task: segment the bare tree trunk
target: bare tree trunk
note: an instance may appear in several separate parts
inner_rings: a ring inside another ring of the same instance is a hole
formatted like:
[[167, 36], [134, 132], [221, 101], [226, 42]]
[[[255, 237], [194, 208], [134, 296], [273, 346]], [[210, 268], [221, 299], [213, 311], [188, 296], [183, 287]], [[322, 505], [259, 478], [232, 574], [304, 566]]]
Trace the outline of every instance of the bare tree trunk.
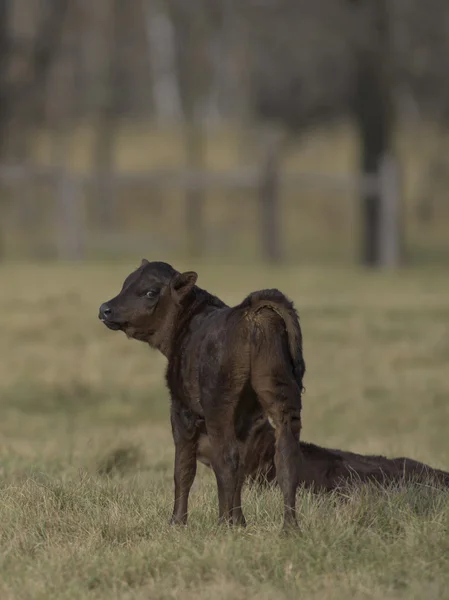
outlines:
[[0, 0], [0, 157], [3, 157], [5, 144], [5, 139], [10, 108], [9, 103], [9, 92], [7, 84], [7, 77], [6, 73], [8, 67], [7, 63], [9, 54], [9, 34], [8, 30], [9, 16], [9, 0]]
[[[69, 0], [49, 0], [43, 4], [43, 11], [37, 11], [38, 23], [33, 37], [25, 55], [25, 68], [14, 68], [9, 82], [9, 122], [10, 130], [8, 136], [11, 156], [20, 160], [27, 160], [29, 136], [31, 129], [35, 126], [38, 119], [43, 117], [48, 76], [51, 66], [60, 44], [61, 34]], [[10, 60], [14, 59], [16, 46], [20, 49], [20, 40], [15, 39], [15, 32], [11, 32], [8, 47], [10, 51]]]
[[[7, 134], [7, 126], [9, 118], [9, 101], [6, 76], [8, 52], [9, 41], [8, 38], [9, 6], [9, 0], [0, 0], [0, 163], [4, 157], [5, 142], [5, 138]], [[3, 195], [4, 191], [3, 182], [0, 181], [0, 211], [2, 211], [4, 203]], [[0, 258], [2, 257], [4, 248], [3, 245], [3, 232], [0, 225]], [[2, 219], [0, 219], [0, 224], [2, 223]]]
[[[389, 68], [391, 60], [389, 49], [390, 36], [387, 0], [356, 0], [359, 5], [367, 11], [368, 24], [367, 39], [362, 41], [357, 51], [356, 87], [355, 92], [355, 111], [361, 142], [361, 170], [368, 175], [380, 175], [381, 166], [387, 158], [392, 156], [392, 140], [393, 118], [391, 83]], [[381, 230], [386, 222], [382, 217], [382, 185], [378, 190], [364, 193], [362, 199], [362, 262], [370, 266], [380, 266], [385, 256], [381, 246], [385, 241], [387, 233]], [[399, 238], [399, 219], [395, 219], [393, 228], [387, 223], [389, 237]], [[390, 247], [399, 247], [398, 239], [387, 241]], [[389, 201], [398, 201], [390, 196]], [[398, 255], [394, 262], [399, 261], [399, 249]]]
[[[30, 140], [38, 122], [43, 120], [46, 91], [49, 71], [58, 48], [68, 0], [52, 0], [45, 3], [40, 11], [34, 3], [30, 7], [36, 25], [34, 31], [27, 37], [26, 42], [21, 38], [20, 26], [12, 13], [8, 15], [0, 15], [0, 27], [8, 28], [7, 48], [0, 50], [1, 60], [4, 64], [3, 75], [5, 99], [4, 100], [6, 115], [0, 128], [5, 130], [0, 134], [1, 155], [15, 162], [20, 162], [27, 174], [26, 165], [33, 159], [30, 155]], [[31, 177], [26, 176], [17, 182], [15, 204], [21, 224], [25, 229], [34, 227], [39, 213], [36, 202], [34, 182]], [[13, 2], [10, 6], [12, 11]]]
[[[204, 132], [199, 109], [204, 91], [204, 68], [202, 51], [204, 47], [204, 24], [201, 18], [192, 10], [181, 5], [175, 13], [173, 21], [176, 27], [177, 39], [178, 70], [185, 122], [184, 133], [184, 141], [186, 160], [186, 166], [189, 172], [196, 173], [204, 168]], [[198, 257], [203, 253], [205, 237], [204, 214], [205, 195], [203, 188], [195, 183], [196, 177], [192, 177], [192, 184], [188, 186], [186, 193], [186, 224], [188, 240], [188, 250], [192, 257]]]
[[[60, 46], [64, 22], [67, 12], [69, 0], [54, 0], [47, 5], [47, 13], [43, 20], [37, 35], [36, 43], [33, 54], [33, 77], [30, 85], [31, 101], [36, 103], [36, 108], [42, 115], [43, 110], [45, 94], [49, 72], [52, 64]], [[38, 98], [40, 102], [36, 102]]]
[[159, 121], [176, 121], [182, 118], [182, 105], [176, 68], [175, 31], [169, 14], [163, 2], [155, 2], [155, 0], [142, 0], [143, 13], [145, 21], [153, 98], [156, 117]]
[[209, 99], [209, 112], [212, 118], [218, 121], [224, 118], [233, 117], [237, 114], [241, 115], [246, 93], [244, 86], [247, 81], [240, 75], [243, 68], [242, 57], [246, 55], [244, 44], [249, 42], [242, 28], [244, 21], [241, 14], [242, 8], [235, 0], [223, 0], [218, 4], [219, 14], [218, 22], [214, 26], [213, 35], [209, 36], [211, 69], [211, 77]]
[[106, 74], [106, 79], [102, 97], [102, 102], [98, 115], [94, 155], [94, 163], [99, 177], [96, 200], [94, 204], [95, 208], [94, 218], [96, 223], [106, 228], [114, 224], [116, 218], [117, 198], [115, 186], [111, 182], [111, 175], [114, 169], [114, 154], [121, 100], [122, 88], [121, 76], [123, 47], [122, 43], [124, 22], [124, 12], [126, 8], [121, 0], [112, 0], [111, 10], [109, 16], [109, 30], [105, 70]]
[[76, 179], [70, 172], [70, 131], [73, 120], [75, 95], [74, 82], [75, 55], [74, 51], [77, 35], [76, 29], [70, 28], [61, 33], [60, 51], [52, 75], [48, 106], [48, 114], [49, 124], [52, 131], [52, 164], [57, 170], [58, 175], [55, 184], [55, 196], [58, 227], [56, 244], [58, 258], [64, 260], [77, 260], [82, 258], [84, 237], [80, 187]]

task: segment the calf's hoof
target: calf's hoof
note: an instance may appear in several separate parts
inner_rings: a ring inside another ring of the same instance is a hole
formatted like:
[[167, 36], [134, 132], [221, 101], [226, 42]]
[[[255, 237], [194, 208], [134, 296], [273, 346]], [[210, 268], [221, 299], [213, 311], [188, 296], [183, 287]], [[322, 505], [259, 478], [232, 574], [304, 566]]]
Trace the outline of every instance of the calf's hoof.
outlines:
[[234, 517], [232, 522], [234, 526], [243, 527], [241, 528], [246, 528], [247, 525], [245, 517], [242, 515], [238, 517]]
[[232, 518], [229, 516], [220, 516], [218, 519], [218, 526], [221, 527], [228, 528], [232, 528], [234, 524]]
[[292, 533], [296, 533], [300, 532], [300, 527], [295, 517], [290, 517], [285, 519], [284, 519], [281, 531], [282, 536], [283, 535], [287, 535]]
[[180, 518], [173, 516], [172, 516], [169, 522], [169, 525], [174, 527], [177, 526], [177, 527], [182, 526], [187, 526], [187, 519], [185, 518]]

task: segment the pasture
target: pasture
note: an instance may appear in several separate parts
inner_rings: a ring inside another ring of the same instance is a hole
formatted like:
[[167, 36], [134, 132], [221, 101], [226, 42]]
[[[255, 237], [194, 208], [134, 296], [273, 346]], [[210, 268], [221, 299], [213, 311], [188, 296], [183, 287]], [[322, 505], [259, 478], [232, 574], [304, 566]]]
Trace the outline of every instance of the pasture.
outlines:
[[[301, 597], [319, 600], [416, 598], [447, 599], [449, 584], [449, 494], [424, 485], [389, 492], [375, 487], [358, 490], [351, 496], [316, 497], [301, 491], [297, 499], [302, 532], [286, 538], [279, 535], [282, 516], [280, 491], [247, 489], [243, 499], [248, 528], [229, 532], [216, 526], [217, 505], [214, 475], [200, 464], [192, 493], [188, 529], [171, 529], [168, 524], [172, 508], [172, 471], [173, 451], [164, 378], [165, 358], [141, 344], [108, 330], [97, 320], [98, 305], [116, 294], [129, 271], [140, 263], [141, 255], [132, 264], [48, 265], [6, 263], [0, 267], [0, 599], [79, 599], [286, 600]], [[301, 317], [306, 365], [302, 440], [358, 452], [408, 456], [449, 471], [449, 278], [443, 270], [404, 270], [400, 273], [368, 273], [356, 269], [237, 266], [172, 262], [175, 267], [198, 270], [199, 284], [234, 305], [250, 291], [263, 287], [278, 287], [294, 301]]]

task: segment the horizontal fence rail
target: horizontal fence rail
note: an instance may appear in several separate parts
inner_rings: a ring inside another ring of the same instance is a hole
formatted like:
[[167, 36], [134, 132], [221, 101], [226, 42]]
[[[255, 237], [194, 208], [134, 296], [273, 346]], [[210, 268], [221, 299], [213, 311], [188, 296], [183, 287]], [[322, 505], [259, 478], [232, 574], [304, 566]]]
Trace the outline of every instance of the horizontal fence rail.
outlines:
[[[0, 186], [13, 189], [17, 201], [29, 202], [30, 188], [35, 183], [45, 184], [53, 188], [59, 240], [57, 246], [58, 257], [66, 259], [82, 259], [84, 254], [85, 225], [80, 207], [87, 186], [104, 186], [113, 194], [126, 190], [127, 186], [140, 185], [153, 189], [177, 188], [186, 193], [187, 211], [191, 213], [188, 220], [194, 230], [191, 236], [202, 237], [202, 211], [203, 193], [215, 188], [226, 190], [252, 190], [258, 193], [262, 227], [260, 236], [262, 252], [267, 260], [275, 261], [281, 259], [278, 193], [284, 190], [320, 190], [331, 193], [356, 193], [362, 195], [378, 194], [381, 198], [385, 226], [381, 228], [382, 242], [386, 244], [385, 262], [393, 263], [397, 260], [397, 242], [394, 238], [396, 226], [390, 221], [397, 218], [399, 202], [399, 190], [396, 167], [391, 160], [380, 166], [378, 174], [370, 176], [304, 172], [279, 172], [273, 179], [273, 173], [259, 166], [242, 167], [227, 172], [189, 169], [157, 169], [138, 172], [122, 172], [118, 171], [79, 173], [60, 168], [31, 164], [0, 164]], [[196, 244], [192, 252], [201, 253], [200, 244]]]
[[[95, 184], [105, 182], [120, 186], [129, 184], [142, 183], [151, 186], [175, 186], [185, 189], [193, 188], [207, 189], [213, 187], [253, 189], [258, 187], [263, 176], [260, 169], [253, 167], [241, 168], [226, 172], [200, 171], [172, 169], [165, 169], [137, 172], [119, 172], [115, 171], [106, 173], [76, 173], [51, 167], [12, 165], [0, 165], [0, 182], [6, 184], [12, 184], [26, 180], [38, 180], [51, 183], [63, 178], [75, 180], [80, 184]], [[303, 172], [283, 172], [279, 183], [285, 188], [300, 186], [350, 192], [376, 193], [379, 189], [379, 178], [375, 176], [346, 176], [330, 174]]]

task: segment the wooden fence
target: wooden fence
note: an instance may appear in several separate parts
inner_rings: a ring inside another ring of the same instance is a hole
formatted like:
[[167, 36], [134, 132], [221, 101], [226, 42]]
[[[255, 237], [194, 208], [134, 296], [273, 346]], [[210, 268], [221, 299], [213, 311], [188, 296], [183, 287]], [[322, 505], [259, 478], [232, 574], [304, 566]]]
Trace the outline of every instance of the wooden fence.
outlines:
[[256, 167], [236, 169], [225, 173], [221, 172], [182, 170], [156, 170], [137, 173], [75, 174], [62, 169], [29, 165], [0, 165], [0, 185], [12, 189], [15, 197], [21, 197], [25, 188], [30, 189], [37, 182], [51, 186], [57, 202], [58, 240], [58, 256], [62, 259], [83, 259], [84, 253], [85, 225], [80, 207], [86, 185], [107, 185], [113, 193], [138, 183], [144, 185], [148, 190], [175, 186], [184, 192], [188, 203], [187, 212], [190, 216], [186, 225], [189, 229], [189, 239], [196, 240], [191, 246], [192, 254], [201, 255], [201, 233], [204, 227], [203, 218], [204, 193], [214, 188], [257, 191], [259, 199], [261, 246], [264, 260], [274, 262], [282, 260], [279, 225], [279, 193], [286, 189], [312, 189], [332, 193], [338, 191], [363, 195], [370, 194], [378, 195], [380, 204], [379, 246], [381, 250], [381, 264], [392, 267], [399, 262], [399, 218], [400, 196], [397, 165], [392, 158], [387, 157], [381, 165], [377, 176], [351, 177], [318, 173], [297, 172], [279, 175], [279, 171], [265, 163], [264, 168]]

